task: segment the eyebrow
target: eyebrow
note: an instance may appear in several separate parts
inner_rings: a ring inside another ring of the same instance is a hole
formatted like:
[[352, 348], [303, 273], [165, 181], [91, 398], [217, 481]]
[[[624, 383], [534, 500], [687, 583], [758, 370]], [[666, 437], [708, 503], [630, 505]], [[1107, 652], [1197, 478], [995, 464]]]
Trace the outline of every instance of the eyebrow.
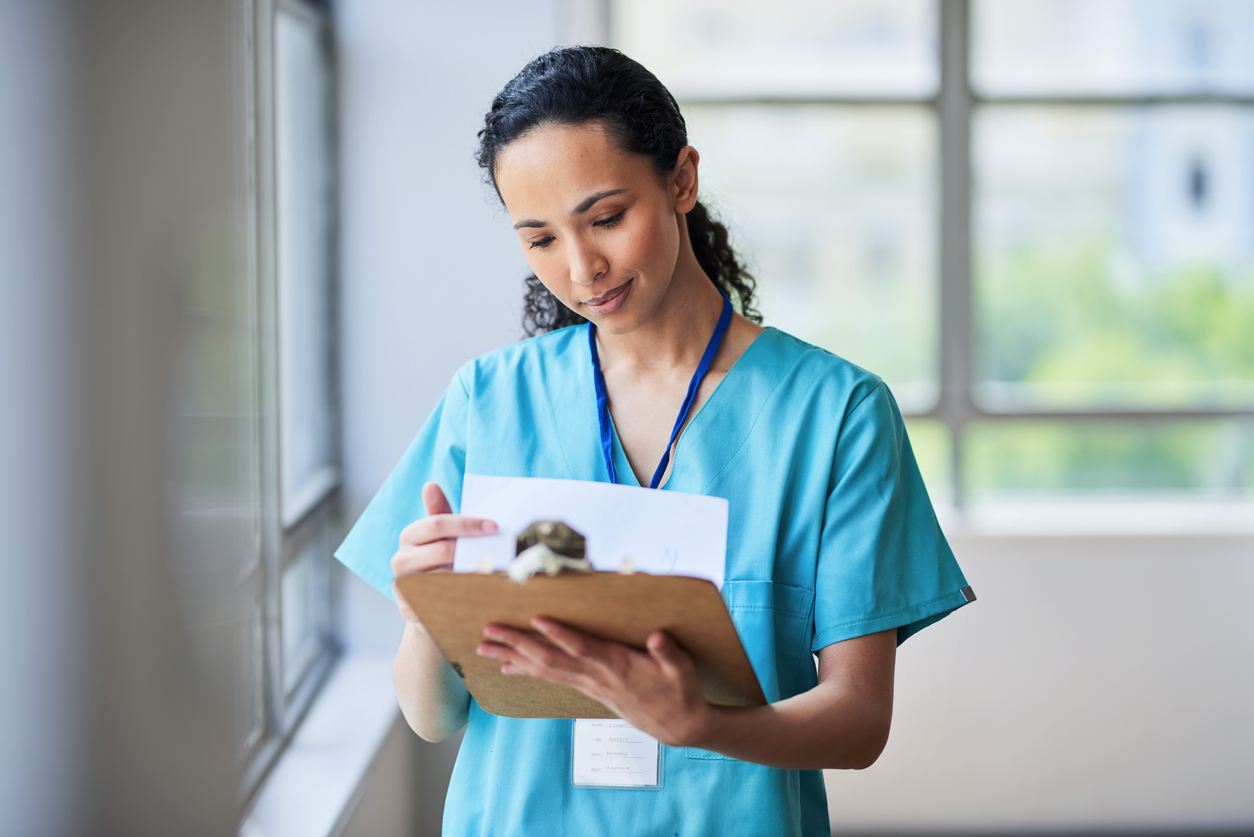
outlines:
[[[626, 187], [594, 193], [587, 197], [574, 208], [570, 214], [574, 216], [584, 213], [599, 201], [605, 198], [627, 192]], [[525, 228], [537, 228], [545, 226], [545, 221], [530, 219], [525, 219], [513, 225], [514, 230]]]

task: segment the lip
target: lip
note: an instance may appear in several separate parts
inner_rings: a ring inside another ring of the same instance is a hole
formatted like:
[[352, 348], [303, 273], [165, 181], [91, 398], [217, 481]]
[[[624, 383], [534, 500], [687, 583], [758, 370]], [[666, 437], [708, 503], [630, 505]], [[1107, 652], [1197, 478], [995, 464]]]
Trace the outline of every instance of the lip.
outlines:
[[602, 295], [591, 300], [584, 301], [584, 305], [595, 314], [603, 316], [613, 313], [626, 301], [630, 287], [635, 277], [617, 288], [613, 289]]

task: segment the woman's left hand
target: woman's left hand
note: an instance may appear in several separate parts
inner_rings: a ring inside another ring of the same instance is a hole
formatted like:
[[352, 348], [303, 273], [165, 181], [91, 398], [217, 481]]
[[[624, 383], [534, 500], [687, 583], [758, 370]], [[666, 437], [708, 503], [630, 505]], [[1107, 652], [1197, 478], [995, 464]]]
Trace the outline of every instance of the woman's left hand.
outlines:
[[491, 623], [483, 631], [487, 640], [477, 647], [478, 654], [502, 661], [502, 673], [533, 676], [573, 687], [609, 708], [627, 722], [670, 746], [694, 746], [702, 740], [713, 716], [711, 705], [706, 701], [693, 659], [666, 632], [656, 631], [647, 638], [647, 653], [619, 643], [596, 638], [547, 618], [535, 618], [531, 625], [549, 644], [526, 632]]

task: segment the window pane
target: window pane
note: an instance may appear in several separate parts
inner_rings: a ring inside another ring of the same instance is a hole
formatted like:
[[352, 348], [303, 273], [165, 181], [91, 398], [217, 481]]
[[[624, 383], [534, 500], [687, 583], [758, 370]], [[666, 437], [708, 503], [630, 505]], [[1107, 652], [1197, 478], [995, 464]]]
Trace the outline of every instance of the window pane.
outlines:
[[264, 733], [265, 710], [264, 661], [264, 628], [262, 590], [262, 580], [259, 573], [252, 576], [239, 586], [243, 612], [242, 624], [238, 636], [239, 648], [236, 710], [240, 752], [245, 755], [259, 743]]
[[1249, 493], [1254, 486], [1254, 429], [1247, 423], [1220, 421], [1176, 422], [1164, 425], [1006, 421], [975, 423], [969, 427], [964, 448], [964, 462], [966, 486], [973, 496], [1043, 493], [1064, 491], [1114, 494]]
[[165, 490], [172, 509], [170, 524], [175, 591], [173, 606], [179, 608], [197, 653], [218, 656], [220, 625], [232, 625], [237, 653], [235, 676], [236, 742], [239, 755], [245, 758], [256, 746], [264, 730], [264, 686], [260, 639], [261, 522], [259, 412], [257, 393], [256, 311], [257, 291], [254, 274], [242, 267], [231, 239], [207, 234], [194, 244], [192, 268], [180, 277], [182, 311], [177, 323], [178, 346], [167, 447], [170, 478]]
[[280, 440], [282, 515], [289, 524], [321, 496], [334, 479], [331, 410], [329, 244], [331, 231], [328, 89], [319, 32], [313, 24], [290, 15], [276, 16], [276, 156], [279, 337]]
[[931, 500], [935, 503], [952, 500], [952, 446], [949, 428], [941, 421], [920, 419], [907, 419], [905, 423], [910, 444]]
[[701, 152], [702, 194], [731, 222], [738, 249], [749, 261], [758, 281], [765, 322], [830, 350], [886, 378], [905, 412], [927, 409], [936, 398], [935, 129], [930, 113], [922, 109], [806, 106], [705, 106], [685, 106], [692, 144]]
[[770, 4], [749, 0], [619, 0], [613, 3], [612, 26], [616, 45], [656, 74], [678, 98], [715, 98], [731, 96], [928, 96], [938, 87], [936, 35], [936, 4], [934, 0], [776, 0]]
[[976, 0], [972, 7], [972, 84], [984, 95], [1093, 95], [1209, 93], [1254, 93], [1254, 2], [1250, 0], [1069, 0]]
[[331, 546], [325, 521], [318, 520], [294, 547], [295, 556], [283, 570], [281, 585], [281, 621], [284, 692], [290, 695], [325, 648], [329, 629], [330, 608], [329, 581]]
[[1254, 170], [1254, 110], [1208, 106], [1115, 109], [988, 107], [979, 112], [974, 133], [975, 255], [980, 400], [989, 408], [1195, 407], [1250, 404], [1254, 399]]
[[179, 370], [173, 395], [174, 416], [171, 425], [170, 450], [175, 479], [171, 487], [179, 512], [173, 527], [180, 564], [196, 579], [209, 572], [228, 571], [240, 576], [253, 570], [260, 560], [258, 409], [256, 393], [255, 287], [241, 272], [233, 282], [222, 268], [226, 241], [206, 241], [200, 245], [195, 269], [185, 276], [182, 288], [184, 309], [180, 322]]

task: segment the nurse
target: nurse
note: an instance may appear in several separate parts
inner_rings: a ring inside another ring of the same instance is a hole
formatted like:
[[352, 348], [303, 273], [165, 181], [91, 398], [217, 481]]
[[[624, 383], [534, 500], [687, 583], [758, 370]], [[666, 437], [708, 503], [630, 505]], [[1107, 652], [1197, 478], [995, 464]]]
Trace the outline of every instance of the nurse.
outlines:
[[889, 735], [896, 645], [974, 598], [937, 524], [892, 395], [877, 376], [759, 322], [751, 280], [728, 245], [727, 234], [699, 202], [699, 161], [674, 98], [649, 71], [613, 49], [578, 47], [552, 51], [530, 62], [494, 100], [480, 135], [479, 162], [505, 205], [530, 267], [524, 311], [532, 338], [467, 362], [338, 552], [338, 558], [381, 590], [395, 595], [394, 576], [449, 569], [455, 539], [495, 532], [495, 523], [456, 514], [465, 473], [607, 481], [723, 497], [729, 501], [728, 547], [723, 594], [770, 705], [756, 708], [719, 708], [706, 703], [690, 656], [660, 631], [641, 650], [608, 643], [540, 618], [533, 625], [551, 644], [496, 626], [487, 627], [479, 652], [500, 662], [503, 672], [567, 683], [611, 708], [624, 720], [656, 741], [657, 777], [631, 789], [576, 781], [571, 767], [581, 745], [572, 720], [510, 720], [479, 709], [403, 599], [397, 603], [408, 622], [393, 666], [400, 707], [419, 736], [437, 742], [466, 727], [443, 816], [445, 835], [573, 834], [829, 835], [830, 827], [821, 768], [866, 768], [878, 758]]

